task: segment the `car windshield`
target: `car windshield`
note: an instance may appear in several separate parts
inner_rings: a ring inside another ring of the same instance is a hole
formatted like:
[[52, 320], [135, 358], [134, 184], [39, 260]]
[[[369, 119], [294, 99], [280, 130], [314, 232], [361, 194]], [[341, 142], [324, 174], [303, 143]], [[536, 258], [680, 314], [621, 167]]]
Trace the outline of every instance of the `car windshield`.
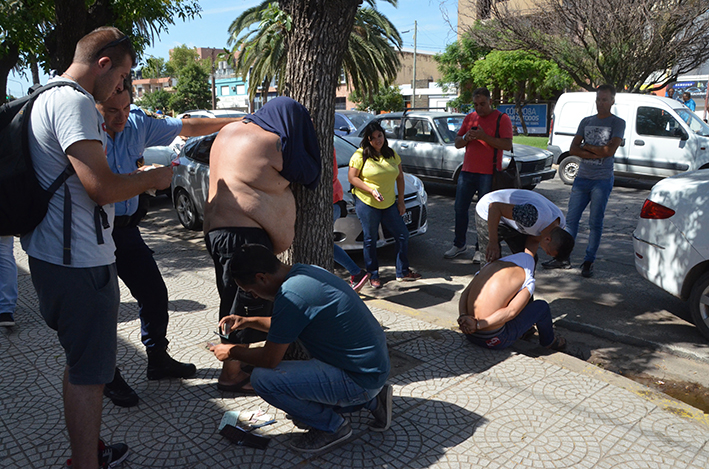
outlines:
[[350, 114], [346, 115], [355, 127], [357, 129], [361, 128], [373, 119], [374, 115], [366, 113], [362, 114]]
[[337, 167], [347, 167], [349, 163], [351, 157], [357, 149], [356, 147], [343, 139], [336, 136], [334, 140], [334, 148], [336, 153], [337, 163]]
[[434, 119], [435, 124], [444, 142], [448, 144], [454, 142], [458, 132], [462, 125], [464, 117], [460, 116], [453, 116], [451, 117], [440, 117]]
[[702, 136], [709, 136], [709, 126], [703, 121], [693, 112], [686, 108], [677, 108], [675, 110], [682, 120], [689, 125], [690, 129], [695, 133]]

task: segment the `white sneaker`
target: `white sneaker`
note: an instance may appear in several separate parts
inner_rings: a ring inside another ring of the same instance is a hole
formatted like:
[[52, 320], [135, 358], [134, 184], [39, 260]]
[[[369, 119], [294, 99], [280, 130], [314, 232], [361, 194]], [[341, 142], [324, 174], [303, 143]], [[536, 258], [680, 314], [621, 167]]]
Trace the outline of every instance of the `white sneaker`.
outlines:
[[484, 255], [480, 250], [476, 251], [472, 261], [473, 263], [484, 264], [486, 259]]
[[454, 246], [448, 250], [444, 253], [444, 258], [449, 259], [455, 258], [461, 254], [465, 253], [467, 250], [467, 245], [464, 246], [459, 248], [459, 247]]

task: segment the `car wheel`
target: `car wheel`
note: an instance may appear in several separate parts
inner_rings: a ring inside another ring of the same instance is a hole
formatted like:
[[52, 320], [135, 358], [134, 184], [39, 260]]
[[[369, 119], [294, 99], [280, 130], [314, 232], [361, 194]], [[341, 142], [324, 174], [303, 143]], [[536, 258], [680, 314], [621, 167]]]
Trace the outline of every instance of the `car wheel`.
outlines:
[[579, 157], [573, 156], [568, 156], [560, 163], [558, 171], [560, 179], [566, 184], [569, 185], [573, 184], [573, 182], [578, 172], [581, 160]]
[[196, 231], [202, 229], [202, 223], [197, 213], [194, 203], [188, 193], [184, 190], [181, 189], [176, 191], [175, 206], [179, 220], [185, 228]]
[[691, 315], [694, 323], [704, 337], [709, 339], [709, 272], [707, 272], [696, 281], [692, 288], [689, 300]]

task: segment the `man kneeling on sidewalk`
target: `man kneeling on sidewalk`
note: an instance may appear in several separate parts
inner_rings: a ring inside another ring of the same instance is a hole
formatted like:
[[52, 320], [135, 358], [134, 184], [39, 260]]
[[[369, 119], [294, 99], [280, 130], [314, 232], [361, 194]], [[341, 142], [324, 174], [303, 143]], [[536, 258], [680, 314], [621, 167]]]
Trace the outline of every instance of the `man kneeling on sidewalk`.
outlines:
[[530, 301], [534, 292], [535, 282], [533, 275], [535, 263], [534, 258], [529, 249], [519, 253], [507, 256], [483, 266], [463, 292], [459, 304], [459, 326], [471, 342], [482, 347], [492, 349], [503, 349], [509, 347], [536, 324], [541, 346], [555, 350], [563, 350], [567, 342], [561, 337], [555, 337], [548, 303], [542, 300]]
[[[309, 431], [291, 441], [290, 447], [302, 452], [314, 452], [326, 449], [350, 437], [352, 433], [350, 422], [340, 415], [367, 407], [375, 419], [370, 428], [375, 431], [386, 431], [391, 423], [392, 387], [385, 383], [391, 370], [384, 332], [365, 304], [348, 284], [320, 267], [301, 264], [285, 265], [266, 247], [256, 244], [245, 244], [234, 253], [231, 273], [238, 286], [253, 295], [274, 302], [272, 317], [225, 316], [219, 324], [224, 333], [247, 327], [269, 333], [264, 346], [251, 348], [247, 345], [219, 344], [210, 348], [220, 361], [237, 360], [256, 366], [251, 375], [251, 383], [256, 393], [270, 404], [286, 412], [299, 427], [309, 426]], [[282, 361], [288, 347], [297, 340], [306, 348], [312, 358], [306, 361]]]

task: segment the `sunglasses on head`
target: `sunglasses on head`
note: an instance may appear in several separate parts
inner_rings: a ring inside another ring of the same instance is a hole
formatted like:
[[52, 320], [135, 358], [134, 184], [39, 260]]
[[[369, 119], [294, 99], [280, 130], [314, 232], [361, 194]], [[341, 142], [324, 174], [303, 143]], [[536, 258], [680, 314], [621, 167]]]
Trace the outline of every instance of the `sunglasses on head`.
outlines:
[[101, 57], [101, 54], [106, 50], [110, 48], [115, 47], [119, 45], [124, 42], [129, 41], [129, 38], [126, 34], [125, 36], [110, 42], [104, 46], [96, 53], [96, 57]]

